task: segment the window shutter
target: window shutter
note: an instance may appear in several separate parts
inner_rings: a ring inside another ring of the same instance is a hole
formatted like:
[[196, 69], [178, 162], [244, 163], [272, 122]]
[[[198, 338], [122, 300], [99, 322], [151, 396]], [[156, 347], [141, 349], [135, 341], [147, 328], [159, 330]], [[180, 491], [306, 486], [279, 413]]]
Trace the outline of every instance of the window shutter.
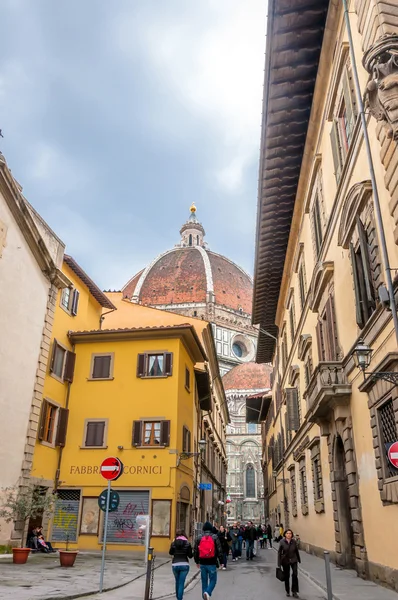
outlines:
[[356, 257], [353, 245], [354, 244], [350, 243], [350, 254], [352, 267], [354, 286], [355, 297], [356, 313], [356, 321], [358, 326], [362, 329], [364, 326], [363, 313], [361, 305], [361, 297], [360, 292], [358, 272], [357, 268]]
[[190, 452], [191, 452], [191, 433], [188, 429], [187, 431], [187, 451]]
[[92, 378], [109, 378], [110, 374], [110, 370], [111, 356], [95, 356], [93, 363], [93, 371]]
[[47, 415], [48, 406], [48, 402], [46, 400], [42, 400], [42, 403], [41, 412], [38, 430], [38, 438], [39, 440], [43, 440], [44, 436], [44, 432]]
[[170, 421], [162, 421], [161, 424], [160, 445], [165, 446], [169, 446], [170, 430]]
[[135, 446], [139, 446], [141, 445], [141, 441], [142, 423], [141, 421], [133, 421], [132, 441], [132, 445]]
[[70, 383], [74, 382], [73, 381], [76, 356], [75, 352], [67, 351], [66, 358], [64, 374], [64, 380]]
[[60, 408], [58, 415], [58, 423], [56, 439], [55, 445], [57, 446], [64, 447], [66, 442], [66, 436], [69, 411], [68, 409]]
[[318, 348], [319, 361], [324, 361], [325, 359], [325, 353], [323, 336], [322, 325], [322, 324], [319, 320], [316, 326], [316, 333]]
[[338, 129], [338, 123], [336, 119], [334, 119], [332, 124], [331, 135], [330, 133], [334, 165], [335, 172], [335, 176], [338, 184], [340, 179], [341, 173], [341, 160]]
[[101, 421], [93, 421], [87, 423], [86, 439], [85, 444], [87, 446], [103, 446], [104, 440], [105, 422]]
[[183, 452], [187, 452], [187, 429], [184, 425], [183, 427], [183, 431], [182, 438], [183, 436], [182, 450]]
[[137, 365], [137, 377], [144, 377], [145, 375], [145, 354], [138, 354]]
[[74, 288], [73, 295], [71, 313], [72, 315], [76, 316], [78, 311], [78, 307], [80, 294], [78, 290]]
[[49, 372], [52, 373], [54, 368], [55, 357], [57, 345], [57, 342], [55, 338], [53, 341], [51, 357], [50, 361]]
[[172, 374], [172, 360], [173, 354], [171, 353], [165, 353], [165, 375], [171, 376]]
[[371, 309], [375, 309], [375, 297], [372, 276], [370, 262], [369, 250], [369, 246], [366, 233], [361, 219], [357, 215], [357, 226], [358, 232], [361, 251], [361, 256], [363, 268], [365, 284], [366, 288], [366, 293], [368, 304]]
[[288, 427], [290, 431], [298, 431], [300, 424], [298, 405], [298, 392], [297, 388], [286, 388], [286, 400], [288, 420]]
[[185, 385], [189, 390], [190, 388], [190, 372], [188, 368], [186, 368], [185, 373]]
[[328, 343], [329, 355], [328, 359], [332, 361], [338, 360], [338, 351], [337, 330], [336, 326], [334, 304], [334, 300], [333, 296], [330, 296], [327, 301], [325, 307], [326, 313], [327, 329]]

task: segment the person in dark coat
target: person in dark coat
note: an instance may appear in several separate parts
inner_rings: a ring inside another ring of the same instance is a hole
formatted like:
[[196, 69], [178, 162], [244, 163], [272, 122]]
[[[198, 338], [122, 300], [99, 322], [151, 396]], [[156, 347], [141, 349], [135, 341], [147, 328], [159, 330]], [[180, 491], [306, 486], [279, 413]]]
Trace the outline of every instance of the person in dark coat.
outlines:
[[230, 534], [224, 527], [225, 526], [220, 526], [218, 534], [218, 538], [219, 538], [223, 553], [222, 570], [226, 570], [227, 566], [227, 562], [230, 548], [230, 542], [232, 542], [232, 538]]
[[301, 560], [296, 541], [293, 536], [293, 533], [291, 529], [287, 529], [284, 533], [284, 537], [279, 544], [278, 557], [278, 566], [282, 568], [284, 573], [284, 579], [286, 594], [286, 596], [290, 597], [290, 569], [292, 572], [292, 594], [294, 598], [298, 598], [299, 587], [298, 582], [298, 564]]
[[257, 538], [257, 533], [256, 529], [253, 524], [253, 522], [249, 522], [246, 528], [244, 533], [244, 537], [246, 545], [246, 560], [253, 560], [254, 554], [254, 543]]
[[172, 562], [172, 570], [175, 578], [176, 600], [182, 600], [184, 591], [185, 581], [189, 571], [189, 559], [193, 557], [192, 546], [188, 540], [184, 530], [177, 530], [175, 539], [172, 543], [169, 552], [169, 554], [173, 557]]
[[[203, 600], [209, 600], [216, 585], [217, 581], [217, 566], [223, 562], [223, 552], [218, 535], [213, 534], [213, 527], [210, 522], [205, 522], [203, 526], [203, 535], [196, 540], [194, 551], [194, 559], [196, 564], [200, 566], [202, 587], [202, 596]], [[214, 556], [206, 557], [201, 556], [201, 543], [203, 539], [207, 547], [209, 541], [208, 538], [212, 539], [214, 543]]]
[[271, 549], [272, 547], [272, 529], [270, 523], [268, 523], [266, 529], [267, 538], [269, 542], [270, 546]]

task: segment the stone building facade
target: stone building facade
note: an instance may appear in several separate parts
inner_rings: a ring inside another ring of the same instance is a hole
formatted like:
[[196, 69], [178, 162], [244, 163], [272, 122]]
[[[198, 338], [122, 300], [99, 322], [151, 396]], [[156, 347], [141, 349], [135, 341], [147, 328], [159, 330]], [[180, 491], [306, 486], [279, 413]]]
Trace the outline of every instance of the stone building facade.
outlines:
[[[346, 16], [341, 2], [297, 0], [288, 11], [283, 0], [274, 0], [269, 11], [265, 76], [264, 113], [260, 166], [260, 179], [254, 287], [253, 321], [278, 339], [259, 333], [257, 361], [273, 361], [272, 396], [263, 396], [261, 412], [265, 493], [270, 517], [299, 532], [304, 548], [319, 555], [328, 549], [338, 565], [355, 567], [359, 574], [398, 590], [397, 562], [380, 532], [386, 531], [393, 540], [398, 534], [398, 471], [388, 459], [388, 449], [398, 438], [398, 396], [394, 373], [398, 371], [397, 335], [391, 313], [397, 310], [398, 212], [398, 13], [395, 3], [372, 0], [351, 1]], [[355, 363], [355, 348], [362, 342], [374, 352], [364, 377]], [[363, 96], [366, 104], [364, 116], [374, 168], [373, 179], [359, 107]], [[386, 252], [393, 271], [393, 296], [389, 292]], [[355, 84], [355, 65], [358, 69], [359, 91]], [[352, 45], [348, 33], [346, 17], [352, 29]]]

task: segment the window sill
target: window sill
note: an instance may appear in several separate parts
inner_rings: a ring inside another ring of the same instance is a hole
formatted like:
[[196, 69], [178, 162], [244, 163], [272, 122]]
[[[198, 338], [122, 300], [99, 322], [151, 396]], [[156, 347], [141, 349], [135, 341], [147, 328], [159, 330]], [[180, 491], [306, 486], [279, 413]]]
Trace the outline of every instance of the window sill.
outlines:
[[167, 447], [168, 446], [162, 445], [134, 445], [133, 448], [140, 449], [147, 449], [151, 450], [156, 449], [163, 449]]
[[309, 504], [303, 504], [301, 507], [301, 511], [304, 516], [307, 516], [309, 512], [308, 505]]
[[63, 378], [58, 376], [58, 375], [54, 374], [56, 373], [51, 372], [50, 375], [53, 378], [62, 384], [65, 384], [65, 382]]
[[97, 449], [99, 450], [106, 449], [109, 447], [106, 445], [104, 446], [79, 446], [79, 449], [84, 450], [88, 449], [87, 450]]
[[55, 444], [51, 443], [48, 442], [44, 440], [40, 440], [40, 442], [43, 446], [54, 449], [56, 448]]
[[321, 499], [315, 501], [315, 512], [319, 514], [325, 512], [323, 499]]
[[138, 378], [143, 379], [150, 379], [148, 380], [157, 379], [165, 379], [171, 376], [172, 375], [161, 375], [157, 376], [143, 375], [139, 375]]
[[114, 379], [114, 377], [100, 378], [94, 378], [90, 377], [92, 378], [87, 378], [87, 381], [113, 381]]

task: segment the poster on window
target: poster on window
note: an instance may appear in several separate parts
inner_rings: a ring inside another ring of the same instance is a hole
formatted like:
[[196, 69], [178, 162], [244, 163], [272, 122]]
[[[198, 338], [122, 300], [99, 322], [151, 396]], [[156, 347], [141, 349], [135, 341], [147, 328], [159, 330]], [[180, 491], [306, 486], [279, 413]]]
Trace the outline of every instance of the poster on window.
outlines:
[[85, 535], [98, 535], [99, 519], [99, 508], [98, 501], [97, 497], [84, 497], [83, 500], [81, 517], [80, 526], [80, 534]]
[[171, 506], [171, 500], [152, 500], [152, 536], [163, 537], [170, 537]]

